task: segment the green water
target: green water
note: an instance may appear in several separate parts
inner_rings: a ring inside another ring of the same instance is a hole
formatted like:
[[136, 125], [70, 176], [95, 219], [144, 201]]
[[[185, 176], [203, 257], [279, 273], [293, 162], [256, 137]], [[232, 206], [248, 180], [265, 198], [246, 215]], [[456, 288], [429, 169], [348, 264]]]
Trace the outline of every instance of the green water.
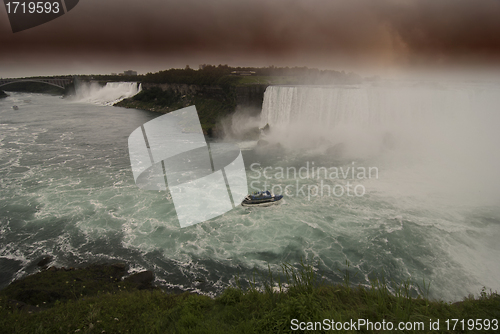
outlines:
[[[140, 125], [158, 116], [149, 112], [73, 102], [49, 96], [15, 93], [0, 102], [0, 285], [4, 286], [13, 280], [37, 271], [36, 262], [44, 255], [52, 255], [56, 266], [71, 266], [91, 262], [125, 261], [132, 264], [131, 271], [147, 269], [155, 271], [158, 283], [177, 288], [214, 294], [235, 281], [235, 275], [251, 280], [253, 269], [266, 270], [269, 264], [274, 271], [285, 261], [296, 265], [302, 259], [321, 263], [318, 269], [329, 281], [340, 282], [348, 260], [353, 283], [367, 284], [369, 277], [381, 276], [398, 281], [410, 278], [417, 282], [431, 281], [431, 296], [448, 300], [460, 299], [470, 293], [478, 293], [483, 285], [498, 290], [500, 248], [497, 242], [500, 232], [500, 213], [494, 192], [486, 196], [492, 201], [463, 201], [449, 196], [449, 183], [446, 178], [438, 185], [426, 180], [428, 164], [399, 163], [400, 153], [392, 151], [360, 159], [334, 157], [311, 151], [268, 151], [256, 149], [252, 143], [241, 143], [250, 188], [268, 183], [277, 192], [289, 185], [283, 204], [270, 207], [246, 209], [241, 206], [208, 222], [181, 229], [172, 203], [165, 192], [144, 191], [137, 188], [132, 177], [127, 145], [128, 135]], [[314, 186], [321, 186], [321, 178], [274, 177], [279, 168], [295, 167], [297, 171], [313, 161], [316, 167], [335, 168], [378, 168], [378, 178], [345, 177], [322, 179], [329, 186], [361, 185], [365, 191], [362, 196], [339, 196], [316, 193]], [[261, 173], [267, 166], [272, 173], [271, 180]], [[475, 188], [467, 198], [479, 200]], [[19, 105], [19, 111], [12, 110], [12, 105]], [[440, 175], [439, 169], [431, 175]]]

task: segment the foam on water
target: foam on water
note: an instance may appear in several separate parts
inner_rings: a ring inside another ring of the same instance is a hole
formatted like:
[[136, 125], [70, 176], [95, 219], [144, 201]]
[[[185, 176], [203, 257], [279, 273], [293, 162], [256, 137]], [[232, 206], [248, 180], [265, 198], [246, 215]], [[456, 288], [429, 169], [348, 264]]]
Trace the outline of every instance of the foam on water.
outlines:
[[[495, 262], [500, 253], [493, 246], [487, 251], [478, 245], [492, 244], [499, 232], [498, 215], [492, 220], [470, 218], [470, 212], [486, 212], [497, 206], [500, 198], [500, 179], [496, 170], [500, 169], [500, 156], [496, 147], [500, 137], [494, 125], [499, 121], [500, 90], [498, 85], [450, 83], [437, 85], [407, 84], [397, 85], [362, 85], [346, 87], [299, 87], [279, 86], [269, 87], [265, 95], [261, 125], [269, 124], [272, 132], [264, 139], [289, 151], [315, 151], [344, 162], [352, 161], [379, 168], [380, 178], [361, 181], [367, 190], [368, 199], [336, 200], [351, 208], [341, 217], [335, 217], [334, 221], [350, 220], [353, 230], [345, 230], [348, 235], [375, 241], [380, 228], [384, 230], [383, 243], [375, 247], [382, 257], [372, 261], [363, 261], [362, 272], [367, 273], [367, 264], [383, 263], [384, 270], [390, 274], [403, 277], [434, 279], [434, 294], [443, 298], [460, 298], [456, 287], [457, 281], [461, 282], [460, 294], [477, 292], [482, 284], [494, 289], [500, 288], [493, 278], [500, 268]], [[339, 233], [337, 226], [326, 233]], [[304, 156], [303, 161], [311, 160], [311, 155]], [[368, 223], [360, 225], [360, 217]], [[356, 266], [357, 261], [351, 255], [351, 259]], [[321, 211], [322, 203], [315, 207]]]
[[[343, 276], [337, 269], [345, 270], [345, 260], [350, 261], [354, 283], [366, 284], [368, 278], [378, 274], [400, 281], [409, 277], [420, 283], [422, 278], [431, 281], [431, 296], [455, 301], [470, 293], [478, 293], [482, 284], [497, 290], [498, 265], [494, 261], [500, 254], [496, 241], [499, 235], [500, 211], [474, 204], [463, 205], [463, 197], [450, 201], [445, 191], [428, 180], [440, 180], [433, 175], [443, 175], [435, 165], [422, 164], [415, 166], [415, 152], [382, 149], [382, 154], [356, 159], [356, 166], [379, 166], [379, 179], [352, 180], [335, 180], [344, 185], [349, 181], [363, 184], [368, 191], [365, 197], [314, 196], [310, 199], [287, 194], [284, 204], [267, 208], [237, 208], [208, 222], [181, 229], [178, 223], [174, 205], [165, 192], [144, 191], [135, 187], [127, 151], [127, 138], [131, 131], [158, 115], [142, 111], [71, 103], [57, 98], [30, 95], [31, 105], [21, 105], [19, 112], [13, 112], [9, 101], [0, 101], [0, 185], [0, 264], [7, 278], [0, 285], [37, 271], [36, 262], [43, 255], [53, 255], [55, 265], [72, 266], [89, 262], [125, 261], [133, 264], [130, 271], [153, 270], [158, 280], [172, 288], [214, 294], [233, 281], [236, 275], [251, 280], [254, 267], [266, 271], [268, 264], [276, 271], [283, 262], [297, 263], [301, 260], [322, 261], [321, 268], [327, 280], [339, 282]], [[350, 167], [352, 161], [308, 152], [285, 152], [269, 155], [256, 153], [251, 142], [241, 143], [250, 181], [269, 181], [262, 174], [259, 178], [249, 165], [257, 161], [264, 167], [304, 166], [306, 161], [315, 161], [317, 166]], [[272, 180], [273, 185], [295, 185], [296, 179]], [[319, 185], [318, 179], [299, 180], [304, 185]], [[27, 98], [22, 94], [17, 97], [22, 100]], [[450, 184], [447, 180], [436, 185]]]

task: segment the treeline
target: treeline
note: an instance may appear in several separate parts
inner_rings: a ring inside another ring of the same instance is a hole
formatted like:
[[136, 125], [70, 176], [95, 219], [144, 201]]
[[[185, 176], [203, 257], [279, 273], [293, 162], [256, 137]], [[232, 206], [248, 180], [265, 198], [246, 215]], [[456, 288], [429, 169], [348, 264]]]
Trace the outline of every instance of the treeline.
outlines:
[[78, 75], [77, 78], [83, 81], [95, 81], [103, 83], [103, 84], [109, 82], [142, 82], [145, 75], [92, 75]]
[[232, 71], [237, 69], [224, 65], [215, 66], [209, 65], [205, 65], [203, 69], [195, 70], [188, 67], [184, 69], [171, 69], [154, 73], [148, 73], [143, 77], [143, 82], [148, 83], [171, 83], [182, 84], [207, 85], [228, 86], [238, 82], [239, 78], [235, 76], [230, 76]]
[[[233, 86], [239, 84], [245, 76], [274, 78], [281, 77], [286, 77], [287, 84], [328, 84], [359, 83], [363, 80], [359, 75], [342, 71], [328, 70], [320, 70], [315, 68], [301, 67], [277, 67], [273, 66], [265, 67], [232, 67], [228, 65], [219, 65], [217, 66], [204, 64], [197, 70], [192, 69], [187, 66], [183, 69], [171, 69], [143, 75], [77, 75], [78, 79], [84, 81], [95, 81], [103, 83], [112, 82], [136, 82], [162, 84], [164, 83], [197, 85], [204, 86], [219, 86], [224, 89], [228, 89]], [[74, 77], [70, 75], [66, 76], [42, 77], [32, 77], [23, 79], [70, 79]]]
[[184, 69], [171, 69], [154, 73], [148, 73], [142, 78], [142, 82], [153, 83], [169, 83], [226, 86], [240, 82], [241, 74], [245, 74], [254, 76], [275, 77], [285, 76], [294, 77], [298, 83], [355, 83], [361, 81], [361, 77], [355, 74], [329, 70], [312, 69], [305, 67], [275, 67], [273, 66], [260, 68], [248, 67], [231, 67], [227, 65], [202, 65], [199, 70], [195, 70], [188, 67]]
[[[255, 71], [255, 75], [264, 76], [290, 76], [299, 77], [303, 79], [327, 79], [340, 81], [353, 80], [361, 80], [361, 77], [359, 75], [352, 73], [345, 73], [344, 71], [326, 70], [320, 70], [315, 68], [301, 67], [277, 67], [272, 66], [268, 67], [262, 68], [257, 68], [253, 69], [249, 68], [248, 71]], [[241, 69], [245, 71], [247, 69]]]
[[211, 136], [215, 136], [217, 131], [216, 126], [221, 118], [235, 111], [236, 105], [236, 101], [233, 89], [223, 89], [215, 94], [209, 89], [212, 87], [205, 87], [208, 91], [201, 89], [195, 94], [191, 93], [183, 94], [171, 88], [163, 90], [162, 88], [153, 86], [140, 92], [131, 98], [123, 100], [115, 105], [122, 107], [143, 109], [158, 112], [165, 113], [192, 105], [196, 106], [202, 127], [205, 134]]
[[151, 88], [143, 90], [134, 96], [133, 95], [132, 100], [137, 101], [148, 103], [152, 102], [156, 105], [160, 107], [165, 107], [173, 105], [181, 100], [181, 95], [173, 90], [163, 90], [159, 87], [151, 87]]

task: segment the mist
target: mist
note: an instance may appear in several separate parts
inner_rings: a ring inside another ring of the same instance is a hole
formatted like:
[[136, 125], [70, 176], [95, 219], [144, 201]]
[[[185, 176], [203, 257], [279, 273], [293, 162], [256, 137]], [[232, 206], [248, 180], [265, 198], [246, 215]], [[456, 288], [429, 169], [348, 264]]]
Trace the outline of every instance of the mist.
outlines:
[[223, 118], [218, 125], [218, 132], [224, 141], [237, 141], [254, 140], [258, 139], [260, 133], [259, 129], [259, 125], [261, 121], [260, 109], [255, 107], [249, 107], [237, 106], [235, 112]]
[[132, 97], [141, 91], [141, 85], [134, 82], [110, 82], [103, 86], [96, 82], [77, 82], [75, 95], [72, 99], [78, 102], [83, 102], [111, 106], [124, 99]]
[[[271, 86], [266, 90], [259, 127], [270, 126], [270, 132], [261, 135], [257, 150], [262, 154], [276, 155], [276, 148], [285, 154], [298, 155], [307, 160], [329, 159], [337, 164], [356, 162], [380, 166], [385, 175], [374, 187], [391, 188], [383, 190], [398, 197], [402, 191], [410, 196], [416, 196], [422, 200], [428, 200], [430, 194], [438, 196], [440, 201], [471, 204], [497, 204], [500, 199], [500, 178], [497, 172], [500, 168], [500, 154], [497, 149], [500, 136], [497, 130], [500, 118], [496, 108], [500, 103], [500, 85], [491, 83], [406, 81], [402, 82], [387, 81], [345, 86]], [[232, 132], [236, 133], [256, 124], [256, 119], [240, 114], [233, 119]]]

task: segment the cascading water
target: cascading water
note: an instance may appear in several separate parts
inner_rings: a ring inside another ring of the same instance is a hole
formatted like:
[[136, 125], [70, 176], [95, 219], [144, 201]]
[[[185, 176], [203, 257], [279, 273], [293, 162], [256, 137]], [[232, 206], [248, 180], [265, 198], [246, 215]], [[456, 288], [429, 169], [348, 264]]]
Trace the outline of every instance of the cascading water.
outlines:
[[76, 100], [80, 102], [88, 102], [101, 105], [112, 105], [126, 98], [132, 97], [141, 91], [141, 85], [134, 82], [108, 82], [104, 87], [94, 81], [90, 83], [79, 83], [76, 87]]
[[[364, 203], [351, 198], [337, 198], [333, 207], [324, 206], [318, 224], [337, 226], [339, 221], [346, 221], [352, 228], [349, 234], [362, 234], [372, 227], [376, 231], [381, 221], [396, 221], [401, 224], [386, 231], [385, 244], [376, 251], [378, 259], [385, 253], [394, 255], [394, 261], [403, 261], [410, 277], [423, 277], [432, 270], [433, 286], [446, 295], [452, 295], [453, 275], [466, 275], [460, 279], [470, 292], [478, 288], [474, 281], [495, 289], [499, 287], [493, 278], [500, 275], [500, 269], [495, 259], [500, 253], [494, 241], [500, 234], [497, 208], [500, 201], [500, 155], [497, 148], [500, 138], [497, 127], [500, 122], [500, 86], [489, 83], [454, 83], [433, 84], [412, 83], [400, 84], [367, 84], [352, 86], [269, 86], [265, 92], [260, 127], [270, 124], [270, 132], [264, 137], [265, 141], [304, 161], [327, 161], [327, 167], [333, 164], [377, 166], [380, 178], [362, 181], [369, 198]], [[409, 254], [402, 255], [412, 242], [421, 244]], [[367, 262], [360, 260], [361, 266], [379, 266], [379, 261]], [[425, 258], [431, 254], [440, 260], [432, 265]], [[332, 227], [332, 234], [344, 233], [344, 228]], [[360, 251], [358, 258], [367, 259], [367, 254]], [[376, 237], [371, 232], [364, 236], [371, 240]], [[328, 224], [329, 214], [337, 218]], [[356, 227], [355, 221], [363, 222]], [[454, 272], [459, 267], [462, 273]]]
[[498, 124], [500, 117], [496, 111], [500, 102], [500, 90], [498, 86], [485, 84], [432, 84], [366, 85], [354, 86], [271, 86], [266, 89], [261, 117], [260, 128], [268, 124], [273, 131], [266, 141], [276, 141], [288, 148], [308, 149], [322, 147], [326, 148], [339, 143], [345, 144], [355, 158], [364, 158], [378, 152], [382, 146], [396, 144], [403, 150], [415, 152], [423, 149], [428, 153], [437, 151], [449, 153], [459, 146], [471, 150], [479, 150], [486, 154], [485, 150], [494, 148], [493, 138], [499, 138], [493, 124]]
[[[175, 206], [165, 192], [142, 190], [135, 185], [128, 152], [128, 137], [134, 129], [157, 117], [156, 113], [79, 103], [44, 95], [15, 93], [0, 101], [0, 265], [0, 289], [12, 281], [38, 271], [37, 262], [46, 255], [54, 257], [51, 265], [68, 267], [97, 262], [127, 262], [132, 270], [154, 270], [157, 282], [177, 289], [216, 294], [240, 277], [242, 282], [255, 280], [255, 270], [279, 272], [284, 262], [296, 265], [302, 260], [320, 264], [318, 270], [328, 282], [341, 283], [346, 269], [351, 275], [352, 283], [369, 285], [368, 278], [380, 277], [395, 281], [431, 282], [429, 297], [457, 301], [471, 293], [477, 294], [483, 286], [499, 291], [500, 196], [498, 135], [500, 86], [455, 84], [439, 88], [415, 86], [297, 87], [269, 87], [265, 97], [262, 124], [272, 127], [265, 140], [276, 149], [265, 155], [265, 144], [243, 150], [249, 190], [268, 189], [285, 194], [285, 203], [273, 207], [248, 210], [240, 206], [221, 216], [185, 229], [179, 227]], [[352, 173], [354, 167], [377, 171], [364, 178]], [[365, 196], [352, 196], [353, 186], [366, 188]], [[93, 95], [89, 84], [87, 99], [106, 90], [96, 86]], [[351, 183], [351, 194], [335, 195], [333, 191], [347, 189]], [[346, 150], [329, 150], [338, 143], [343, 143]], [[328, 169], [328, 176], [317, 171], [320, 166]], [[246, 122], [243, 116], [234, 120], [239, 124]], [[104, 95], [100, 102], [114, 100]], [[12, 111], [12, 105], [19, 105], [19, 111]], [[334, 168], [341, 169], [335, 177]]]
[[489, 102], [493, 96], [498, 103], [498, 89], [485, 86], [456, 85], [448, 87], [428, 85], [396, 85], [377, 86], [370, 85], [348, 86], [271, 86], [266, 89], [261, 120], [261, 127], [268, 123], [271, 127], [289, 125], [295, 122], [313, 123], [317, 126], [330, 128], [347, 123], [365, 125], [370, 125], [396, 121], [414, 122], [420, 120], [430, 121], [465, 115], [471, 112], [473, 107], [478, 107], [478, 103], [484, 103], [486, 98]]

